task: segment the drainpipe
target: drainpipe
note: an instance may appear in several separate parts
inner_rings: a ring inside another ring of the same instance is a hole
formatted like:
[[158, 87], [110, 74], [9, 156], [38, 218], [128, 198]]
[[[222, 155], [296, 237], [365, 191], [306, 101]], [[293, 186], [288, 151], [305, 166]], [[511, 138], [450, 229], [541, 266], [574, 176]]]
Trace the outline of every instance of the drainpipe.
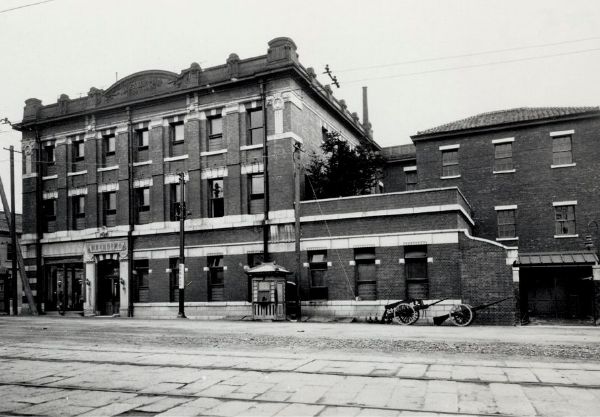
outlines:
[[128, 137], [128, 181], [129, 197], [128, 214], [129, 226], [127, 235], [128, 251], [128, 274], [129, 278], [128, 289], [128, 317], [133, 317], [134, 313], [133, 308], [133, 287], [132, 283], [134, 279], [133, 272], [133, 245], [134, 213], [135, 203], [134, 199], [133, 178], [133, 136], [131, 111], [130, 106], [126, 108], [127, 115]]
[[267, 110], [266, 106], [267, 104], [264, 80], [260, 80], [260, 91], [262, 104], [263, 122], [263, 170], [264, 192], [264, 209], [263, 232], [263, 254], [264, 262], [270, 261], [270, 257], [268, 249], [269, 227], [268, 221], [269, 219], [269, 193], [268, 170], [268, 156], [267, 133]]

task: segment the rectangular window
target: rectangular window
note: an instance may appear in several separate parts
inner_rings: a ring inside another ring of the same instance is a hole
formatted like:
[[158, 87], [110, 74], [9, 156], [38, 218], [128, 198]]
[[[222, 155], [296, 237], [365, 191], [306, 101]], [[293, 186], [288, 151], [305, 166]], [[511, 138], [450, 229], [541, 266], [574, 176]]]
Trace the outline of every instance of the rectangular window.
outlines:
[[83, 140], [74, 140], [72, 143], [72, 152], [73, 160], [76, 161], [82, 160], [84, 159], [85, 151], [85, 145]]
[[150, 187], [145, 187], [136, 189], [136, 204], [138, 212], [144, 212], [150, 210]]
[[56, 219], [56, 204], [57, 200], [55, 199], [49, 199], [43, 201], [43, 210], [46, 221], [55, 221]]
[[209, 192], [210, 210], [209, 217], [224, 217], [224, 198], [223, 179], [214, 179], [209, 181]]
[[361, 300], [377, 300], [375, 252], [375, 248], [360, 248], [354, 250], [354, 258], [356, 265], [357, 280], [356, 284], [357, 290], [357, 294]]
[[417, 187], [418, 180], [417, 171], [405, 171], [406, 189], [408, 191], [415, 190]]
[[14, 249], [12, 244], [8, 243], [7, 246], [7, 250], [6, 259], [7, 261], [11, 261], [13, 259], [14, 253]]
[[[261, 264], [264, 260], [264, 253], [252, 253], [248, 255], [248, 268], [252, 268]], [[248, 275], [247, 286], [247, 301], [252, 302], [252, 278]]]
[[134, 271], [136, 286], [136, 293], [135, 302], [149, 302], [149, 263], [148, 259], [138, 259], [134, 261]]
[[178, 302], [179, 298], [179, 258], [169, 258], [169, 271], [170, 269], [169, 278], [169, 302]]
[[182, 122], [178, 122], [176, 123], [172, 123], [171, 122], [169, 131], [170, 133], [170, 139], [172, 143], [176, 143], [183, 142], [184, 140], [184, 123]]
[[54, 165], [55, 161], [55, 147], [52, 143], [52, 145], [48, 145], [44, 147], [44, 162], [48, 165]]
[[250, 200], [249, 205], [251, 214], [255, 214], [260, 213], [264, 210], [264, 174], [255, 174], [249, 176], [249, 192]]
[[148, 148], [149, 144], [149, 130], [147, 129], [141, 129], [136, 131], [137, 144], [138, 150], [144, 150]]
[[209, 301], [224, 301], [224, 279], [223, 256], [209, 256], [207, 261], [209, 270], [208, 274], [209, 294]]
[[327, 250], [316, 250], [314, 251], [309, 251], [308, 254], [310, 278], [310, 299], [328, 299], [328, 289], [326, 285], [325, 276], [327, 272]]
[[561, 205], [559, 206], [555, 206], [555, 235], [576, 235], [575, 206], [576, 205]]
[[458, 156], [458, 149], [452, 149], [448, 150], [442, 150], [442, 177], [446, 177], [459, 176], [460, 174]]
[[74, 213], [76, 217], [85, 217], [85, 196], [83, 195], [79, 195], [81, 196], [77, 196], [73, 197], [73, 199]]
[[428, 292], [429, 286], [427, 268], [427, 250], [426, 246], [411, 246], [405, 248], [405, 268], [407, 287], [407, 298], [418, 299], [427, 299], [429, 295]]
[[115, 154], [116, 150], [116, 139], [114, 134], [110, 134], [112, 135], [107, 135], [103, 136], [103, 150], [104, 156], [110, 156]]
[[262, 108], [257, 108], [249, 111], [248, 114], [248, 134], [247, 145], [262, 144], [264, 139], [263, 124], [263, 115]]
[[494, 167], [494, 171], [500, 172], [501, 171], [508, 171], [513, 169], [512, 150], [512, 143], [499, 143], [494, 145], [495, 155]]
[[170, 221], [175, 221], [179, 220], [181, 205], [181, 187], [180, 183], [173, 183], [175, 184], [170, 184], [169, 188], [170, 208]]
[[572, 153], [572, 135], [567, 135], [565, 136], [559, 136], [553, 137], [553, 149], [552, 147], [553, 155], [553, 165], [561, 165], [570, 164], [573, 162]]
[[208, 147], [208, 151], [214, 151], [219, 150], [224, 148], [223, 140], [223, 121], [222, 117], [215, 117], [209, 119], [209, 124]]
[[516, 210], [512, 209], [507, 210], [498, 210], [497, 212], [498, 234], [498, 238], [516, 238]]

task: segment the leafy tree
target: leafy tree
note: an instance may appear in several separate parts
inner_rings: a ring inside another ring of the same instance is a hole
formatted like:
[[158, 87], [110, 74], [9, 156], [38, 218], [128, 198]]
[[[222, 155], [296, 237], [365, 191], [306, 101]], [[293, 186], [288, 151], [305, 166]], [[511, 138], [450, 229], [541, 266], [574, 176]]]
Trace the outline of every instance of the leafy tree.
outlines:
[[325, 135], [324, 141], [321, 146], [323, 152], [322, 156], [313, 151], [307, 170], [308, 178], [313, 188], [308, 190], [317, 198], [330, 198], [368, 194], [372, 193], [381, 178], [384, 160], [374, 147], [367, 145], [361, 145], [351, 148], [347, 142], [341, 139], [339, 132], [330, 132]]

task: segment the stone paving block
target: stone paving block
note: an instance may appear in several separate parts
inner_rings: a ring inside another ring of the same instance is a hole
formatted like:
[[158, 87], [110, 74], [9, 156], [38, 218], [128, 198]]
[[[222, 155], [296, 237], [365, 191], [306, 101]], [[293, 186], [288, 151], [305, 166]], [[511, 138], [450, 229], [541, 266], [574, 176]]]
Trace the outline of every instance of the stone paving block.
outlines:
[[258, 395], [263, 393], [273, 388], [276, 385], [271, 383], [252, 382], [238, 388], [235, 392], [240, 393], [249, 393]]
[[[357, 416], [360, 417], [396, 417], [400, 415], [400, 412], [396, 410], [377, 409], [369, 408], [362, 408]], [[413, 413], [408, 415], [415, 415]]]
[[499, 413], [506, 414], [528, 416], [537, 415], [535, 410], [520, 386], [516, 385], [497, 383], [491, 383], [490, 387]]
[[185, 384], [178, 383], [174, 383], [162, 382], [158, 383], [148, 386], [138, 392], [145, 393], [154, 393], [159, 394], [175, 390], [182, 387]]
[[270, 390], [256, 397], [255, 398], [255, 399], [259, 399], [265, 401], [286, 401], [292, 396], [292, 392], [274, 390]]
[[247, 401], [239, 401], [233, 400], [223, 402], [210, 409], [206, 410], [206, 415], [217, 416], [231, 416], [244, 415], [247, 410], [258, 403]]
[[197, 393], [197, 395], [203, 396], [214, 397], [223, 397], [236, 390], [240, 387], [236, 385], [229, 385], [220, 383], [211, 386]]
[[69, 403], [68, 400], [62, 399], [58, 399], [47, 402], [33, 405], [27, 408], [23, 408], [19, 409], [19, 414], [25, 415], [46, 416], [71, 416], [83, 414], [93, 409], [90, 407], [86, 407]]
[[428, 392], [425, 398], [423, 406], [424, 411], [442, 412], [451, 413], [458, 413], [458, 399], [456, 394], [448, 393], [440, 393], [436, 392], [430, 393]]
[[326, 416], [342, 416], [353, 417], [358, 415], [362, 410], [362, 408], [356, 407], [351, 407], [331, 406], [327, 406], [319, 415], [319, 417]]
[[402, 366], [399, 370], [397, 374], [398, 377], [423, 377], [427, 371], [428, 366], [421, 364], [410, 364], [408, 365]]
[[317, 403], [322, 396], [329, 390], [329, 387], [317, 385], [307, 385], [300, 390], [294, 393], [287, 401], [294, 402]]
[[387, 383], [379, 383], [367, 385], [361, 390], [360, 390], [354, 399], [353, 403], [369, 407], [385, 407], [394, 391], [394, 385]]
[[250, 408], [243, 412], [244, 416], [274, 416], [284, 408], [288, 405], [287, 404], [281, 403], [271, 403], [261, 402], [263, 403], [258, 403]]
[[201, 415], [202, 411], [195, 407], [191, 407], [187, 405], [181, 405], [170, 409], [158, 414], [155, 414], [155, 416], [160, 416], [164, 417], [168, 416], [181, 417], [193, 417]]
[[103, 416], [109, 416], [118, 415], [133, 409], [137, 406], [132, 404], [122, 403], [114, 403], [102, 407], [96, 408], [82, 415], [82, 417]]
[[277, 413], [276, 416], [291, 416], [295, 417], [300, 416], [315, 416], [319, 414], [324, 408], [324, 406], [315, 405], [297, 404], [289, 404], [289, 405]]
[[136, 407], [136, 411], [139, 411], [153, 413], [158, 413], [163, 412], [177, 406], [190, 402], [192, 400], [189, 398], [163, 397], [155, 401], [143, 406]]
[[534, 373], [527, 369], [521, 368], [505, 368], [505, 373], [507, 377], [510, 382], [520, 383], [525, 382], [538, 382], [538, 380]]

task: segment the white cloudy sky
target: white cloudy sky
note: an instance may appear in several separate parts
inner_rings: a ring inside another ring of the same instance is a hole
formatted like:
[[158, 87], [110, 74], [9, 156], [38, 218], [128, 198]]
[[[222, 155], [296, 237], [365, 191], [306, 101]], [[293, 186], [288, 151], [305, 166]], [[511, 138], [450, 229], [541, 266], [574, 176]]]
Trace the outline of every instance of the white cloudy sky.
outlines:
[[[24, 99], [34, 96], [52, 104], [62, 92], [73, 98], [86, 93], [90, 87], [105, 88], [114, 82], [116, 73], [121, 77], [145, 69], [163, 69], [178, 72], [195, 60], [205, 67], [222, 64], [231, 51], [243, 58], [266, 53], [268, 40], [281, 35], [295, 39], [302, 64], [321, 72], [328, 63], [343, 86], [334, 93], [348, 102], [350, 109], [361, 113], [361, 86], [369, 86], [370, 117], [377, 141], [384, 146], [407, 143], [411, 134], [439, 124], [481, 112], [521, 106], [567, 106], [600, 104], [600, 1], [481, 1], [319, 0], [292, 1], [282, 0], [230, 0], [208, 1], [175, 0], [55, 0], [34, 6], [4, 11], [41, 0], [0, 0], [0, 117], [20, 121]], [[19, 134], [8, 132], [8, 127], [0, 125], [0, 142], [3, 147], [13, 144], [19, 148]], [[0, 149], [0, 176], [8, 184], [8, 152]]]

